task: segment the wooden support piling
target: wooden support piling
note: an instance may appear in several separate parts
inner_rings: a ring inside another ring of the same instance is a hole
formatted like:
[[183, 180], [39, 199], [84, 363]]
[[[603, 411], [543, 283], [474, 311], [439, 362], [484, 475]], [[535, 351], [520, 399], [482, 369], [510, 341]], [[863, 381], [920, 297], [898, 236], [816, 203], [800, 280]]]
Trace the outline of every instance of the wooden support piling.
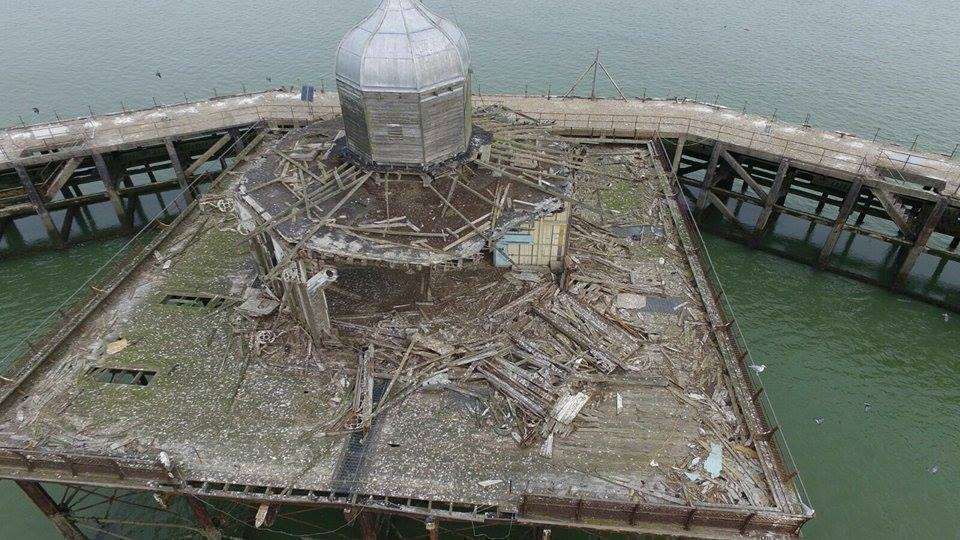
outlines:
[[357, 519], [358, 519], [361, 531], [361, 538], [364, 540], [375, 540], [378, 538], [383, 517], [382, 515], [369, 511], [361, 511]]
[[219, 139], [208, 149], [195, 160], [183, 173], [184, 177], [190, 177], [195, 174], [197, 170], [213, 157], [218, 151], [231, 141], [232, 136], [229, 133], [224, 135]]
[[66, 246], [43, 200], [40, 196], [28, 172], [24, 166], [16, 163], [15, 167], [20, 181], [30, 201], [43, 224], [53, 245], [59, 249]]
[[204, 537], [208, 540], [219, 540], [223, 537], [220, 529], [216, 526], [203, 501], [197, 497], [190, 495], [185, 495], [186, 500], [203, 532]]
[[702, 185], [702, 191], [699, 196], [696, 205], [697, 212], [705, 209], [709, 202], [708, 196], [715, 180], [720, 154], [723, 149], [723, 143], [717, 142], [714, 147], [706, 170]]
[[850, 189], [846, 195], [830, 233], [821, 250], [818, 259], [818, 267], [822, 269], [826, 268], [829, 264], [829, 260], [844, 226], [852, 211], [856, 202], [859, 198], [863, 184], [862, 180], [858, 179], [851, 184]]
[[115, 213], [122, 228], [128, 233], [132, 229], [132, 225], [127, 219], [127, 214], [123, 202], [118, 194], [116, 178], [113, 174], [110, 166], [108, 166], [106, 159], [103, 154], [95, 153], [93, 157], [96, 169], [103, 184]]
[[173, 140], [168, 138], [164, 142], [171, 164], [178, 182], [181, 188], [186, 204], [192, 203], [195, 197], [191, 187], [189, 184], [185, 170], [183, 169], [181, 160]]
[[899, 289], [905, 284], [908, 276], [921, 254], [925, 251], [929, 239], [942, 218], [948, 205], [948, 201], [946, 197], [941, 197], [929, 212], [913, 244], [901, 263], [897, 271], [893, 284], [893, 289]]

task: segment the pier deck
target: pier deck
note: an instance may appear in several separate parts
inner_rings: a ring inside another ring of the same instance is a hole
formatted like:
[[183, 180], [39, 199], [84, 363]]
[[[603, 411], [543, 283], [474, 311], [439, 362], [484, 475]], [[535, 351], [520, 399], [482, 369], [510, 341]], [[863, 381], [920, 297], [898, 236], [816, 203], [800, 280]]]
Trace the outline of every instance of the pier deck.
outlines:
[[[717, 300], [678, 187], [646, 142], [595, 146], [586, 156], [602, 175], [578, 186], [577, 197], [596, 195], [600, 211], [577, 207], [569, 254], [578, 268], [570, 294], [629, 318], [642, 331], [642, 351], [632, 355], [636, 370], [585, 377], [591, 396], [582, 423], [569, 436], [556, 438], [550, 451], [519, 446], [510, 430], [491, 429], [482, 406], [487, 397], [480, 390], [420, 389], [420, 381], [399, 379], [411, 395], [381, 416], [361, 441], [343, 430], [319, 430], [342, 409], [357, 353], [335, 349], [310, 352], [270, 351], [278, 332], [257, 333], [252, 347], [238, 327], [238, 306], [257, 271], [232, 213], [221, 212], [219, 190], [196, 201], [178, 225], [88, 313], [62, 328], [58, 338], [8, 372], [0, 404], [0, 478], [111, 487], [278, 505], [358, 506], [382, 512], [455, 520], [574, 527], [708, 537], [794, 535], [811, 515], [796, 487], [795, 472], [781, 458], [777, 426], [771, 425], [747, 364], [749, 360]], [[410, 311], [332, 312], [334, 322], [353, 328], [366, 317], [402, 317], [412, 331], [438, 324], [454, 334], [527, 296], [532, 289], [551, 286], [485, 269], [470, 288], [437, 277], [436, 289], [451, 291], [445, 300]], [[610, 228], [625, 223], [644, 224], [644, 233], [616, 236]], [[362, 281], [345, 281], [346, 295], [369, 296]], [[712, 474], [704, 466], [710, 453], [722, 455], [720, 473]], [[407, 353], [435, 359], [437, 354], [415, 349], [412, 339]], [[479, 293], [498, 283], [496, 301]], [[233, 174], [227, 173], [218, 189], [231, 189]], [[267, 152], [258, 145], [247, 160]]]

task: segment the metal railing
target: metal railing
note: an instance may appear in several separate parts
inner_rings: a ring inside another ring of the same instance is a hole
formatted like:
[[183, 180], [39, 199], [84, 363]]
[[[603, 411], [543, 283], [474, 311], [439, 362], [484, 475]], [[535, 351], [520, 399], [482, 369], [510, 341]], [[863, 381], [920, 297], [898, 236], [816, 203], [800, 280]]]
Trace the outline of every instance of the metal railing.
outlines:
[[[669, 115], [664, 114], [571, 112], [541, 111], [521, 111], [526, 115], [545, 123], [550, 123], [573, 134], [577, 133], [602, 134], [609, 136], [621, 135], [632, 138], [661, 136], [667, 138], [690, 137], [715, 140], [750, 150], [762, 152], [778, 159], [782, 158], [855, 174], [862, 174], [867, 166], [879, 166], [945, 181], [944, 177], [951, 177], [953, 182], [960, 186], [960, 164], [941, 155], [886, 147], [882, 144], [860, 139], [864, 152], [846, 151], [837, 147], [784, 136], [778, 133], [777, 127], [799, 129], [795, 126], [758, 116], [754, 117], [765, 125], [763, 129], [749, 129], [732, 122], [723, 122], [687, 115], [682, 111]], [[523, 96], [504, 96], [490, 96], [489, 104], [507, 103], [512, 99], [523, 99]], [[686, 102], [687, 104], [710, 108], [721, 111], [726, 109], [708, 104]], [[894, 160], [889, 158], [888, 151], [894, 151], [907, 157]], [[738, 112], [731, 112], [739, 118], [750, 117]]]

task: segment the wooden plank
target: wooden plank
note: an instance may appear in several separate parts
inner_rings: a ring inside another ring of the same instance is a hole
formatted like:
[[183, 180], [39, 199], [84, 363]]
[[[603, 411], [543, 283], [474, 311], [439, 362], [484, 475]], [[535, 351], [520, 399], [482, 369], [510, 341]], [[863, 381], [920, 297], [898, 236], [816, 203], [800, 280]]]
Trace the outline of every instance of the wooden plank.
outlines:
[[52, 182], [48, 186], [44, 195], [46, 199], [53, 197], [70, 179], [72, 175], [82, 161], [83, 157], [73, 157], [68, 160]]
[[829, 263], [829, 259], [834, 249], [839, 236], [843, 229], [845, 224], [851, 213], [855, 204], [859, 197], [863, 184], [862, 180], [855, 180], [850, 189], [845, 197], [836, 220], [835, 221], [830, 233], [822, 248], [818, 258], [818, 266], [825, 269]]
[[750, 186], [756, 194], [762, 198], [767, 197], [768, 193], [753, 178], [736, 160], [727, 150], [721, 150], [721, 157], [733, 168], [736, 173], [746, 184]]
[[925, 221], [913, 245], [900, 265], [897, 272], [893, 285], [894, 289], [900, 288], [904, 285], [909, 274], [919, 257], [925, 250], [927, 246], [927, 242], [942, 218], [948, 205], [948, 201], [946, 197], [942, 197], [931, 210], [927, 216]]
[[224, 135], [218, 140], [205, 152], [194, 161], [184, 172], [185, 177], [190, 177], [202, 166], [222, 148], [231, 141], [231, 136], [229, 133]]
[[723, 143], [717, 142], [714, 147], [708, 164], [702, 185], [702, 191], [697, 199], [696, 208], [699, 211], [705, 209], [708, 204], [708, 194], [713, 185], [721, 151], [723, 150]]
[[27, 194], [30, 201], [41, 220], [53, 245], [59, 249], [65, 246], [59, 231], [54, 223], [50, 214], [38, 192], [35, 185], [30, 177], [28, 172], [24, 166], [16, 163], [15, 167], [20, 181]]

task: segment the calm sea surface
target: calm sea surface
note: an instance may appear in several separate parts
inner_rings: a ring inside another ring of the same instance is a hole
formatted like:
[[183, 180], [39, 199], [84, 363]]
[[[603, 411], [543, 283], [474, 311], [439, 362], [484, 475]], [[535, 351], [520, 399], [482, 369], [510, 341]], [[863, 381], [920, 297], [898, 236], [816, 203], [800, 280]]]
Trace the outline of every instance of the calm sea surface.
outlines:
[[[948, 0], [797, 0], [790, 2], [715, 0], [549, 2], [538, 0], [431, 0], [426, 3], [459, 23], [470, 37], [477, 83], [482, 92], [564, 92], [600, 48], [604, 63], [629, 95], [690, 96], [798, 122], [807, 116], [815, 126], [898, 140], [949, 154], [960, 140], [960, 76], [960, 9]], [[960, 331], [960, 316], [945, 317], [941, 310], [710, 237], [708, 244], [755, 357], [768, 367], [762, 374], [818, 515], [804, 530], [810, 538], [960, 538]], [[377, 4], [375, 0], [164, 2], [133, 0], [52, 1], [6, 0], [0, 8], [0, 124], [28, 123], [145, 106], [301, 82], [331, 86], [333, 53], [340, 36]], [[123, 243], [115, 240], [89, 242], [63, 253], [43, 253], [0, 261], [0, 350], [12, 347]], [[56, 538], [55, 529], [9, 484], [0, 484], [0, 538]]]

